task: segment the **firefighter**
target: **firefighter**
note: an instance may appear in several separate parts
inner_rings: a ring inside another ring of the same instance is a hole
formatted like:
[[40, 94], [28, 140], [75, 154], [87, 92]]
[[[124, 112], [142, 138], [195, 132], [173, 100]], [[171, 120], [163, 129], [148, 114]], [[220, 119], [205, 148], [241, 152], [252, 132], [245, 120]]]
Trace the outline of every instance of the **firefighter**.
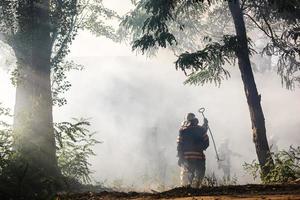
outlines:
[[228, 181], [231, 180], [231, 165], [232, 167], [231, 161], [231, 157], [234, 156], [238, 157], [242, 157], [241, 154], [236, 153], [232, 151], [229, 147], [229, 140], [227, 139], [225, 139], [221, 144], [219, 149], [218, 150], [220, 158], [220, 162], [218, 162], [218, 169], [220, 169], [222, 170], [224, 175], [223, 178]]
[[199, 121], [198, 120], [193, 113], [188, 113], [185, 118], [185, 120], [182, 124], [181, 129], [180, 127], [177, 143], [178, 143], [177, 147], [178, 155], [178, 164], [181, 168], [181, 186], [189, 186], [197, 188], [201, 185], [205, 172], [205, 156], [203, 152], [206, 150], [209, 145], [209, 139], [207, 134], [208, 126], [208, 122], [206, 118], [204, 118], [204, 124], [201, 126], [198, 125]]

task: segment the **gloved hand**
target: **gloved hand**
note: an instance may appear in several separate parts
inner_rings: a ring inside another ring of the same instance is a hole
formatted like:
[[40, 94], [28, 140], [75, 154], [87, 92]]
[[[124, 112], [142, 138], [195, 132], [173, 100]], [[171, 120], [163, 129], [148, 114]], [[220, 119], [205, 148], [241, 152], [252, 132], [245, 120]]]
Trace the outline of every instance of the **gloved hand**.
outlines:
[[208, 121], [207, 118], [203, 118], [205, 119], [202, 121], [204, 121], [204, 125], [208, 125]]

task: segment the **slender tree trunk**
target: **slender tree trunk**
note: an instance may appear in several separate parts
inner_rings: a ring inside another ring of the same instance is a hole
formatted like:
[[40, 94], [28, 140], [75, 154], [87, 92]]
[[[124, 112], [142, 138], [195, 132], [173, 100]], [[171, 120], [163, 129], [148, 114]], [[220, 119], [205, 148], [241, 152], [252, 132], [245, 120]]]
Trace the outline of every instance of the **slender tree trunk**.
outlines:
[[240, 5], [239, 0], [232, 0], [228, 2], [231, 13], [235, 26], [236, 33], [239, 41], [239, 48], [236, 53], [238, 58], [238, 63], [241, 74], [242, 80], [244, 85], [244, 89], [250, 113], [250, 116], [252, 124], [253, 138], [253, 142], [255, 143], [256, 151], [258, 157], [259, 163], [261, 167], [263, 176], [267, 175], [270, 169], [270, 168], [266, 166], [267, 162], [271, 162], [271, 167], [273, 163], [271, 156], [266, 134], [265, 121], [264, 116], [261, 105], [261, 97], [258, 93], [256, 86], [252, 69], [249, 56], [249, 49], [246, 31], [242, 10]]
[[16, 143], [16, 147], [22, 156], [28, 159], [29, 163], [40, 169], [45, 171], [48, 175], [53, 176], [59, 175], [59, 171], [57, 165], [56, 150], [53, 125], [52, 112], [52, 102], [50, 78], [51, 39], [50, 36], [49, 0], [42, 0], [38, 1], [34, 0], [32, 1], [20, 1], [18, 9], [18, 21], [20, 29], [15, 38], [17, 44], [14, 48], [18, 62], [18, 78], [17, 82], [14, 121], [14, 134]]

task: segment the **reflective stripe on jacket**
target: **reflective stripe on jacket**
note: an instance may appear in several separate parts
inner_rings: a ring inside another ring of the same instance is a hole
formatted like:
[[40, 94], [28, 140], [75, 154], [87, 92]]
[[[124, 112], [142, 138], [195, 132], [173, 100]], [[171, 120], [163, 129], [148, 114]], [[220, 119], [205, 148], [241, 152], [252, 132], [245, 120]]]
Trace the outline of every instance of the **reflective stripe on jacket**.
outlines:
[[205, 160], [205, 156], [203, 152], [187, 151], [188, 152], [183, 152], [183, 158], [189, 160], [194, 159], [201, 160]]

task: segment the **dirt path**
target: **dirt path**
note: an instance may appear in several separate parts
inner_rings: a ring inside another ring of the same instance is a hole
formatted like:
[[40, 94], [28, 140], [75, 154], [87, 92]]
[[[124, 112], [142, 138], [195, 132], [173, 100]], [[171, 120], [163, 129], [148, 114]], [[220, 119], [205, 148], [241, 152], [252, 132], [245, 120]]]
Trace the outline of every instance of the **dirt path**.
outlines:
[[242, 185], [232, 186], [210, 187], [204, 187], [200, 189], [186, 188], [176, 188], [165, 192], [159, 193], [142, 193], [132, 192], [128, 193], [116, 192], [111, 192], [91, 193], [91, 192], [79, 194], [67, 194], [58, 196], [56, 200], [113, 200], [117, 199], [124, 200], [141, 200], [143, 199], [148, 200], [161, 199], [168, 200], [166, 199], [182, 200], [225, 200], [234, 199], [253, 200], [257, 199], [272, 200], [300, 200], [300, 184], [286, 184], [282, 185]]
[[[91, 196], [87, 198], [87, 196], [79, 198], [75, 198], [74, 199], [87, 200], [113, 200], [118, 199], [127, 200], [156, 200], [154, 199], [166, 200], [170, 199], [177, 200], [232, 200], [230, 199], [237, 200], [259, 200], [257, 199], [266, 200], [300, 200], [300, 193], [299, 195], [295, 194], [296, 195], [230, 195], [210, 196], [197, 196], [189, 197], [175, 198], [177, 197], [171, 198], [159, 198], [146, 196], [142, 197], [134, 198], [136, 197], [127, 197], [121, 198], [123, 197], [105, 196], [95, 196]], [[67, 198], [69, 199], [73, 199], [73, 198]]]
[[256, 200], [260, 199], [265, 200], [298, 200], [300, 199], [300, 195], [254, 195], [250, 196], [244, 195], [245, 196], [239, 195], [241, 196], [226, 195], [228, 196], [208, 196], [194, 197], [178, 198], [174, 198], [174, 200], [232, 200], [230, 199], [237, 200]]

